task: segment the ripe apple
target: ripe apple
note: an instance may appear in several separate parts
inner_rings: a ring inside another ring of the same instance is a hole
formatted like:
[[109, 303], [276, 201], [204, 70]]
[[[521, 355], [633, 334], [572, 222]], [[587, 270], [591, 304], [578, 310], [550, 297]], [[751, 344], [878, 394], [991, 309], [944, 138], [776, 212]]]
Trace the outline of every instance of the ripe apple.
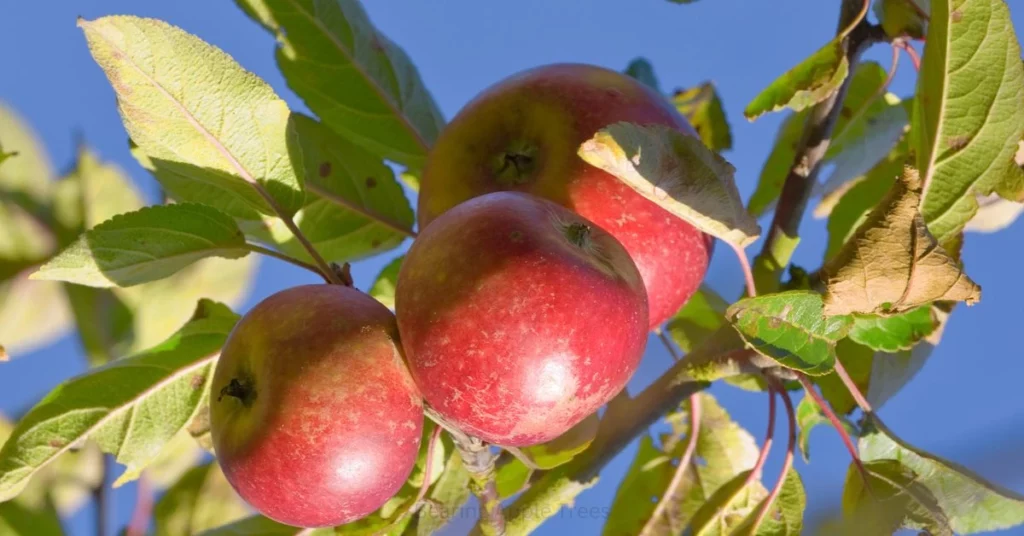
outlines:
[[501, 190], [522, 191], [548, 198], [577, 212], [615, 236], [630, 253], [645, 281], [649, 302], [651, 327], [657, 326], [676, 312], [694, 293], [705, 276], [712, 249], [712, 239], [635, 192], [609, 174], [585, 163], [577, 154], [578, 147], [604, 126], [621, 121], [672, 126], [687, 134], [697, 135], [687, 121], [660, 95], [630, 77], [592, 65], [560, 64], [536, 68], [508, 78], [483, 92], [457, 114], [441, 134], [431, 152], [423, 174], [419, 199], [419, 224], [422, 229], [441, 214], [469, 198]]
[[288, 289], [263, 300], [241, 319], [228, 338], [216, 367], [211, 394], [211, 430], [214, 447], [225, 476], [241, 497], [265, 516], [290, 525], [306, 527], [333, 526], [353, 521], [375, 511], [397, 492], [409, 476], [417, 458], [423, 422], [422, 401], [401, 356], [395, 318], [386, 307], [356, 289], [333, 285], [308, 285]]
[[491, 443], [507, 446], [524, 446], [552, 440], [598, 409], [621, 390], [637, 368], [647, 340], [647, 301], [642, 279], [625, 249], [609, 234], [582, 217], [550, 201], [523, 193], [499, 192], [475, 198], [448, 211], [420, 233], [403, 262], [397, 283], [396, 314], [410, 370], [424, 398], [439, 414], [464, 431]]

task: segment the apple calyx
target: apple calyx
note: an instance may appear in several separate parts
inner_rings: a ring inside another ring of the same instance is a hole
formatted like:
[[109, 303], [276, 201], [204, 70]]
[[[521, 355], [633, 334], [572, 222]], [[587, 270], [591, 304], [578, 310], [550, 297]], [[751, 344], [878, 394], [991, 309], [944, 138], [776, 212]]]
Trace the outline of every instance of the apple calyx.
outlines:
[[536, 146], [524, 144], [519, 144], [498, 155], [494, 175], [497, 181], [506, 186], [522, 185], [531, 181], [536, 168]]
[[565, 232], [566, 238], [573, 244], [582, 249], [587, 249], [590, 244], [590, 240], [591, 226], [578, 222], [574, 222], [566, 227]]
[[236, 398], [247, 408], [251, 407], [257, 397], [257, 393], [254, 383], [250, 377], [244, 377], [240, 378], [232, 378], [226, 386], [222, 388], [217, 399], [219, 403], [225, 395]]

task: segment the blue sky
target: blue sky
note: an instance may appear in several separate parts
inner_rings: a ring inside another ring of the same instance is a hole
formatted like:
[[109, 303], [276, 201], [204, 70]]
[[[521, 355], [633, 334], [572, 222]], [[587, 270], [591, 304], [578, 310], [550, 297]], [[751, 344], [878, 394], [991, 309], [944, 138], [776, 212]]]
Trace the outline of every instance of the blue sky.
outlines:
[[[445, 116], [449, 118], [478, 91], [514, 72], [542, 64], [565, 61], [586, 62], [621, 70], [636, 55], [650, 59], [665, 90], [712, 79], [717, 85], [733, 128], [734, 149], [725, 155], [737, 168], [737, 179], [744, 198], [751, 194], [783, 114], [771, 114], [749, 124], [741, 115], [745, 104], [767, 83], [828, 40], [834, 31], [838, 0], [777, 0], [773, 2], [706, 0], [684, 7], [661, 0], [562, 2], [530, 0], [502, 4], [457, 0], [442, 2], [403, 2], [380, 0], [367, 3], [370, 16], [379, 27], [410, 54]], [[1020, 284], [1024, 222], [996, 235], [969, 234], [963, 254], [969, 274], [985, 289], [981, 304], [956, 309], [940, 346], [918, 377], [880, 411], [889, 426], [914, 445], [955, 460], [1005, 486], [1024, 493], [1024, 402], [1019, 385], [1024, 369], [1018, 331], [1024, 314], [1024, 285]], [[129, 0], [81, 0], [49, 2], [7, 2], [0, 17], [0, 47], [4, 68], [0, 77], [0, 98], [15, 109], [39, 132], [59, 169], [71, 163], [76, 131], [105, 158], [118, 162], [154, 200], [154, 180], [131, 159], [110, 86], [89, 55], [74, 18], [126, 13], [165, 19], [225, 50], [245, 67], [267, 80], [296, 110], [306, 109], [285, 84], [273, 61], [273, 39], [228, 1], [141, 2]], [[62, 380], [84, 370], [85, 361], [73, 338], [66, 338], [0, 367], [0, 411], [9, 414], [23, 411]], [[837, 504], [849, 458], [834, 432], [823, 427], [812, 434], [813, 464], [797, 463], [810, 496], [809, 519]], [[734, 416], [759, 439], [766, 423], [766, 396], [717, 386], [713, 391]], [[264, 261], [247, 307], [277, 290], [317, 278], [278, 261]], [[718, 248], [707, 278], [711, 285], [731, 299], [740, 293], [741, 274], [728, 248]], [[607, 507], [632, 456], [633, 446], [608, 467], [598, 487], [579, 497], [578, 506]], [[807, 220], [795, 262], [812, 269], [818, 266], [826, 239], [823, 223]], [[546, 523], [539, 534], [599, 533], [602, 519], [561, 516]], [[648, 383], [670, 362], [661, 347], [652, 341], [642, 367], [631, 384], [634, 392]], [[365, 289], [390, 255], [356, 264], [354, 271], [357, 286]], [[904, 96], [913, 92], [913, 72], [905, 57], [891, 90]], [[123, 524], [130, 513], [134, 488], [129, 484], [116, 493], [116, 518]], [[87, 507], [71, 523], [72, 533], [90, 534], [93, 514]], [[879, 45], [866, 56], [888, 66], [890, 51]], [[1024, 4], [1010, 2], [1016, 27], [1024, 30]], [[778, 472], [781, 447], [769, 461], [765, 477], [770, 482]]]

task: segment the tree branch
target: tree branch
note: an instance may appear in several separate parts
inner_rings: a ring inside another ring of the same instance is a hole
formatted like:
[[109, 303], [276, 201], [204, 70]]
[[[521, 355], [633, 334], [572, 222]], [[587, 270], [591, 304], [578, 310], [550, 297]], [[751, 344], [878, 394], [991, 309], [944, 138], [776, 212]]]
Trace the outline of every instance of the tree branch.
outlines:
[[[831, 138], [856, 67], [863, 52], [872, 45], [887, 40], [883, 30], [864, 19], [853, 28], [842, 42], [843, 49], [848, 61], [850, 73], [837, 91], [811, 109], [805, 124], [804, 131], [782, 189], [778, 205], [759, 259], [773, 268], [777, 280], [792, 255], [801, 222], [808, 200], [821, 168], [823, 159], [831, 142]], [[842, 33], [860, 14], [864, 2], [860, 0], [843, 0], [837, 34]]]
[[470, 489], [477, 498], [480, 505], [480, 516], [478, 528], [479, 532], [485, 536], [504, 536], [506, 532], [506, 525], [500, 497], [497, 491], [495, 462], [497, 457], [487, 444], [476, 438], [470, 437], [468, 441], [453, 436], [457, 449], [470, 476]]

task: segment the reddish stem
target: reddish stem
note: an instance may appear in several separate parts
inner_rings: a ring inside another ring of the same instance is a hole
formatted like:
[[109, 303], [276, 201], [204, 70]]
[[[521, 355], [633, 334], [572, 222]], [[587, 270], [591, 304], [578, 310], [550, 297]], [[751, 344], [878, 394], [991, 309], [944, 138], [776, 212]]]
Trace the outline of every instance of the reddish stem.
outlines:
[[440, 436], [442, 430], [441, 426], [435, 424], [431, 434], [427, 448], [426, 459], [424, 469], [424, 478], [417, 496], [413, 504], [419, 504], [424, 499], [431, 484], [431, 478], [433, 470], [433, 457], [435, 446]]
[[136, 501], [132, 515], [128, 526], [126, 530], [126, 536], [144, 536], [148, 530], [153, 506], [153, 490], [149, 481], [144, 474], [139, 477], [137, 482]]
[[679, 354], [676, 350], [674, 346], [668, 337], [660, 327], [654, 331], [667, 350], [674, 362], [678, 362], [680, 358]]
[[749, 297], [753, 297], [757, 295], [756, 287], [750, 263], [744, 249], [740, 246], [735, 244], [729, 243], [736, 254], [744, 274], [747, 293]]
[[771, 448], [773, 441], [776, 412], [776, 391], [775, 387], [769, 384], [768, 388], [769, 400], [769, 412], [768, 425], [764, 441], [757, 460], [750, 473], [744, 485], [748, 485], [755, 480], [759, 478]]
[[896, 39], [892, 42], [893, 46], [904, 50], [910, 58], [915, 71], [920, 71], [921, 64], [921, 60], [915, 48], [903, 39]]
[[857, 449], [845, 428], [840, 421], [829, 405], [821, 396], [817, 391], [806, 375], [798, 372], [797, 377], [806, 392], [819, 407], [839, 434], [843, 442], [850, 454], [853, 462], [857, 467], [864, 481], [865, 486], [869, 486], [868, 475], [859, 457]]
[[864, 396], [849, 374], [839, 360], [835, 361], [835, 371], [850, 393], [853, 398], [864, 413], [874, 413], [871, 405]]
[[756, 534], [758, 528], [768, 513], [774, 501], [779, 494], [791, 468], [793, 463], [797, 433], [794, 407], [791, 399], [787, 391], [780, 386], [775, 389], [782, 396], [784, 404], [786, 408], [788, 424], [788, 431], [787, 448], [781, 472], [774, 486], [769, 495], [764, 501], [752, 526], [751, 534]]
[[[677, 504], [676, 496], [684, 480], [697, 446], [700, 429], [701, 409], [699, 394], [690, 395], [690, 413], [691, 429], [687, 444], [677, 466], [673, 477], [657, 505], [655, 510], [642, 529], [639, 535], [644, 536], [655, 533], [657, 520], [664, 515], [669, 504]], [[673, 516], [667, 515], [667, 519], [672, 533], [676, 533], [676, 527], [672, 526], [675, 520]]]

